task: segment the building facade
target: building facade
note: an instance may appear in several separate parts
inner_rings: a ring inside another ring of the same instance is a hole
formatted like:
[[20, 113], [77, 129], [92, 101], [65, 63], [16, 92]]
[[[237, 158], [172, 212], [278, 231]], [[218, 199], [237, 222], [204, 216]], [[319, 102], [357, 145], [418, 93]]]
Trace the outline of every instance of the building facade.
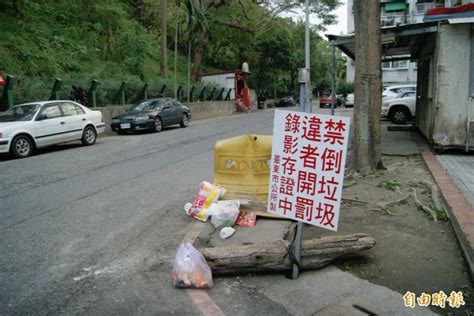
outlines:
[[[442, 6], [449, 7], [455, 5], [472, 2], [472, 0], [439, 0], [435, 1], [431, 0], [381, 0], [381, 26], [383, 27], [410, 24], [422, 22], [426, 11], [436, 6]], [[416, 83], [417, 77], [417, 64], [408, 60], [400, 60], [396, 61], [387, 61], [382, 63], [382, 81], [385, 86], [390, 85]], [[347, 33], [351, 34], [355, 32], [353, 8], [353, 0], [348, 0], [347, 11], [348, 26]], [[347, 63], [347, 82], [354, 82], [355, 74], [355, 63], [353, 59], [348, 58]]]

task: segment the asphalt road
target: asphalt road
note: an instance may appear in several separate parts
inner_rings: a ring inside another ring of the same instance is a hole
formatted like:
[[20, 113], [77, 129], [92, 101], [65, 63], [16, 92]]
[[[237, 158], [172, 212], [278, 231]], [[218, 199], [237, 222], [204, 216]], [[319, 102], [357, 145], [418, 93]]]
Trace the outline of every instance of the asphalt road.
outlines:
[[[83, 147], [75, 143], [52, 147], [26, 159], [11, 159], [3, 155], [0, 159], [0, 314], [57, 314], [61, 313], [116, 314], [196, 314], [200, 312], [185, 292], [172, 288], [169, 268], [177, 246], [195, 223], [184, 216], [183, 205], [194, 198], [201, 180], [213, 180], [213, 147], [217, 140], [248, 133], [272, 134], [273, 110], [255, 113], [241, 114], [226, 118], [194, 122], [187, 128], [169, 128], [160, 133], [100, 138], [95, 146]], [[268, 312], [284, 312], [279, 308], [263, 302], [260, 307]], [[254, 294], [240, 289], [243, 303]]]

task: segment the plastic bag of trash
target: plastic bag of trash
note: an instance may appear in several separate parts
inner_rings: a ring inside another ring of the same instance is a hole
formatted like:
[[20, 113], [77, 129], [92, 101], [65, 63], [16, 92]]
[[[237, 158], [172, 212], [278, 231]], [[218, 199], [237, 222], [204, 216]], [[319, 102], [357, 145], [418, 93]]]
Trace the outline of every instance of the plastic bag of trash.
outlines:
[[213, 287], [212, 272], [205, 259], [200, 252], [189, 243], [184, 243], [179, 246], [176, 255], [172, 271], [172, 277], [173, 285], [178, 288], [198, 288], [200, 289]]
[[210, 215], [209, 208], [216, 201], [225, 193], [225, 189], [222, 188], [215, 184], [212, 184], [206, 181], [202, 181], [200, 185], [200, 190], [194, 201], [189, 209], [185, 209], [186, 213], [191, 216], [201, 221], [207, 221]]
[[219, 201], [213, 204], [210, 209], [211, 217], [211, 222], [215, 228], [224, 227], [230, 227], [234, 225], [236, 221], [239, 214], [239, 207], [240, 205], [238, 200], [227, 200], [225, 201]]

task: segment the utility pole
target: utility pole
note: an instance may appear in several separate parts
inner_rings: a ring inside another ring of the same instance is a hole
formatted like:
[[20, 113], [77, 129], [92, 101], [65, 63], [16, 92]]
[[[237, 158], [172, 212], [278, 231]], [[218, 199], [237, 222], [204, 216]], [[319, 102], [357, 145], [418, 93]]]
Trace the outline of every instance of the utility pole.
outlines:
[[306, 93], [305, 106], [304, 111], [307, 112], [312, 112], [311, 104], [310, 71], [310, 41], [309, 18], [309, 0], [305, 0], [305, 67], [308, 71], [308, 76], [306, 84]]
[[381, 95], [381, 37], [380, 14], [380, 0], [355, 0], [353, 5], [355, 20], [355, 64], [356, 68], [355, 81], [355, 102], [353, 118], [353, 132], [351, 154], [350, 169], [358, 171], [368, 171], [383, 168], [381, 156], [381, 130], [380, 117]]
[[[298, 79], [300, 84], [300, 107], [302, 112], [312, 112], [311, 105], [310, 94], [310, 47], [309, 24], [309, 0], [305, 0], [305, 13], [306, 17], [305, 26], [305, 68], [299, 69]], [[295, 263], [293, 263], [292, 278], [294, 280], [298, 279], [300, 274], [300, 268], [299, 264], [301, 256], [301, 250], [303, 227], [303, 223], [300, 221], [297, 222], [296, 234], [294, 242], [294, 248], [292, 249], [294, 256]]]

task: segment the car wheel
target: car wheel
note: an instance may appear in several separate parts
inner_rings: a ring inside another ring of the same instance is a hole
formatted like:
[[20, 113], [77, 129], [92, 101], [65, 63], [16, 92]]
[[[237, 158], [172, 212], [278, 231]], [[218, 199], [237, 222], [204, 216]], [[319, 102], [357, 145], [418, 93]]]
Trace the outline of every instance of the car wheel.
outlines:
[[183, 113], [182, 119], [180, 123], [180, 126], [183, 127], [183, 128], [188, 126], [189, 125], [188, 116], [186, 113]]
[[154, 121], [155, 132], [159, 132], [161, 131], [163, 127], [161, 118], [157, 117], [156, 117]]
[[390, 112], [390, 120], [395, 124], [405, 124], [408, 119], [410, 115], [410, 114], [407, 109], [399, 107], [394, 109]]
[[24, 135], [19, 135], [13, 139], [11, 146], [11, 152], [15, 157], [20, 158], [25, 158], [29, 156], [33, 153], [33, 144], [31, 140], [28, 136]]
[[96, 142], [97, 136], [96, 132], [94, 128], [90, 126], [86, 126], [86, 128], [84, 129], [81, 141], [83, 145], [88, 146], [92, 145]]

